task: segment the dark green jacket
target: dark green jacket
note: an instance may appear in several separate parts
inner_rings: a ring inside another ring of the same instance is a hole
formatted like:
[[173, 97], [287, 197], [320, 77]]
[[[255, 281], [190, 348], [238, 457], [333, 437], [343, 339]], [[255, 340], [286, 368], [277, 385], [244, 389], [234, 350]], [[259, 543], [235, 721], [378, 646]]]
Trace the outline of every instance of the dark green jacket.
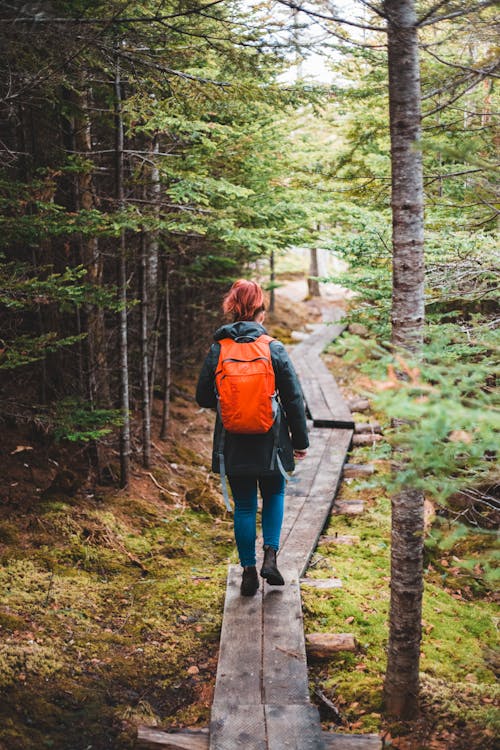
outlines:
[[[292, 471], [294, 467], [293, 449], [306, 449], [309, 444], [303, 395], [298, 379], [290, 359], [283, 344], [278, 341], [271, 341], [270, 346], [272, 363], [275, 374], [276, 387], [279, 397], [281, 414], [279, 440], [279, 454], [285, 471]], [[274, 428], [264, 435], [254, 435], [226, 433], [224, 440], [224, 452], [227, 476], [261, 476], [279, 474], [278, 466], [270, 467], [274, 442]], [[241, 321], [218, 328], [214, 336], [215, 342], [211, 347], [202, 368], [196, 390], [196, 400], [201, 407], [217, 408], [217, 396], [215, 386], [215, 373], [219, 359], [220, 347], [219, 341], [224, 338], [242, 338], [246, 341], [251, 341], [266, 333], [264, 326], [254, 322]], [[222, 428], [220, 419], [217, 413], [214, 435], [212, 462], [212, 471], [220, 473], [218, 453]]]

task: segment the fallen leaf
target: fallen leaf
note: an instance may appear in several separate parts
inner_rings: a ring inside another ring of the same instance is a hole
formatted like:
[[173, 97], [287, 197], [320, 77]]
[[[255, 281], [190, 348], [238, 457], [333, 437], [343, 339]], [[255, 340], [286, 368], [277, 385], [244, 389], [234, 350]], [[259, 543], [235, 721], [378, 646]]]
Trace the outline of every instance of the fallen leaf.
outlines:
[[192, 675], [199, 674], [199, 669], [197, 666], [193, 665], [194, 666], [189, 667], [187, 671], [188, 674]]
[[355, 620], [354, 616], [350, 616], [345, 619], [345, 622], [350, 624], [351, 623]]
[[20, 452], [33, 450], [35, 449], [31, 446], [19, 445], [11, 452], [10, 456], [16, 454]]

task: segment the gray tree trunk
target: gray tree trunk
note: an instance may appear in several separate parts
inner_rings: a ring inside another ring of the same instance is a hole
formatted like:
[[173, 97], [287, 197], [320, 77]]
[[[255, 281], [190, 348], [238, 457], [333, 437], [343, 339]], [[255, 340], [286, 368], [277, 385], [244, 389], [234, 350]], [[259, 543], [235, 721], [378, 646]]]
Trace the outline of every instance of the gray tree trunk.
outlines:
[[164, 440], [167, 436], [170, 408], [171, 376], [171, 322], [170, 299], [170, 270], [167, 258], [165, 261], [165, 276], [164, 299], [165, 319], [164, 342], [164, 361], [163, 384], [163, 406], [160, 438]]
[[[120, 437], [120, 486], [124, 487], [128, 485], [130, 478], [130, 427], [129, 394], [128, 351], [127, 315], [126, 241], [125, 229], [120, 230], [118, 269], [118, 298], [121, 306], [119, 314], [119, 339], [120, 403], [122, 422]], [[115, 147], [116, 169], [116, 195], [118, 207], [123, 209], [124, 203], [124, 130], [123, 125], [120, 62], [117, 54], [116, 60], [114, 88], [115, 98], [115, 130], [116, 142]]]
[[148, 270], [148, 244], [146, 232], [143, 231], [141, 237], [140, 276], [141, 300], [141, 327], [140, 331], [141, 353], [141, 378], [142, 400], [142, 443], [143, 466], [149, 469], [151, 457], [151, 423], [149, 369], [149, 344], [148, 337], [149, 327]]
[[274, 250], [271, 250], [269, 258], [270, 264], [270, 291], [269, 312], [274, 314], [275, 308], [275, 289], [274, 285], [275, 281], [275, 255]]
[[[423, 182], [420, 144], [421, 127], [419, 58], [414, 0], [385, 0], [384, 10], [387, 15], [392, 184], [393, 246], [392, 342], [396, 345], [414, 353], [420, 352], [423, 340], [424, 308], [423, 206]], [[417, 489], [405, 488], [392, 501], [390, 626], [387, 669], [384, 688], [385, 709], [389, 715], [401, 719], [412, 719], [418, 714], [419, 670], [423, 581], [423, 493]]]
[[[105, 330], [103, 309], [100, 305], [92, 304], [85, 307], [85, 326], [87, 334], [87, 347], [88, 395], [91, 408], [100, 405], [109, 408], [111, 403], [108, 374]], [[92, 155], [91, 122], [89, 113], [92, 102], [91, 92], [82, 74], [81, 83], [82, 91], [75, 94], [76, 113], [73, 119], [72, 126], [75, 150], [84, 157]], [[103, 258], [100, 252], [97, 237], [80, 235], [79, 242], [81, 261], [87, 271], [86, 280], [96, 287], [103, 286]], [[96, 208], [96, 200], [91, 167], [77, 173], [75, 184], [75, 202], [77, 210], [91, 210]]]
[[321, 297], [318, 278], [319, 274], [319, 268], [317, 248], [310, 248], [310, 264], [308, 282], [308, 293], [309, 297]]
[[[148, 323], [149, 351], [148, 355], [150, 371], [149, 376], [150, 390], [149, 403], [150, 417], [154, 403], [154, 391], [156, 376], [157, 353], [159, 341], [158, 322], [159, 318], [158, 291], [159, 241], [159, 231], [155, 230], [148, 233], [147, 238], [148, 243], [147, 256], [147, 286], [149, 303], [148, 304]], [[161, 191], [160, 172], [158, 164], [159, 152], [159, 136], [157, 133], [153, 138], [150, 145], [151, 160], [150, 175], [150, 194], [153, 212], [156, 219], [160, 220], [160, 205]]]
[[419, 352], [423, 342], [424, 300], [423, 213], [423, 180], [420, 142], [421, 136], [421, 101], [418, 45], [415, 6], [414, 0], [385, 0], [384, 9], [388, 17], [388, 52], [392, 182], [393, 252], [392, 340], [394, 344], [414, 352]]

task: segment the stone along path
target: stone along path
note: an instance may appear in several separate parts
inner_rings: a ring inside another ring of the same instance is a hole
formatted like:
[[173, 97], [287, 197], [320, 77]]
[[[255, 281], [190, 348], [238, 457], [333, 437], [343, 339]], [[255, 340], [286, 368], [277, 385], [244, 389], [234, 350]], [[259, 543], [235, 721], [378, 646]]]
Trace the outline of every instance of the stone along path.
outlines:
[[[311, 423], [310, 438], [311, 446], [305, 459], [299, 463], [287, 490], [279, 563], [286, 582], [284, 587], [271, 587], [265, 582], [254, 598], [240, 596], [241, 567], [229, 566], [215, 690], [209, 731], [169, 733], [146, 727], [140, 727], [138, 738], [142, 745], [190, 750], [373, 750], [381, 746], [377, 736], [335, 734], [322, 731], [318, 710], [310, 701], [300, 590], [301, 581], [332, 508], [354, 427], [351, 414], [332, 376], [320, 358], [321, 352], [344, 328], [332, 321], [317, 326], [313, 334], [293, 348], [291, 356], [301, 382]], [[332, 320], [341, 316], [341, 311], [334, 309], [329, 313]]]

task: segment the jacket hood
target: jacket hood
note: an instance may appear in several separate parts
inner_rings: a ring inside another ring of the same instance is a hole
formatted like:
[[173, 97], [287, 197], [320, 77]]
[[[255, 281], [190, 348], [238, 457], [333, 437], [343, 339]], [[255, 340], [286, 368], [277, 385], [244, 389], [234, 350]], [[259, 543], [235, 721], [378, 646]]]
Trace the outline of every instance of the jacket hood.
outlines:
[[217, 341], [226, 338], [236, 339], [242, 337], [254, 340], [263, 334], [266, 334], [266, 329], [260, 324], [253, 321], [238, 321], [234, 323], [224, 325], [217, 330], [214, 335], [214, 340]]

